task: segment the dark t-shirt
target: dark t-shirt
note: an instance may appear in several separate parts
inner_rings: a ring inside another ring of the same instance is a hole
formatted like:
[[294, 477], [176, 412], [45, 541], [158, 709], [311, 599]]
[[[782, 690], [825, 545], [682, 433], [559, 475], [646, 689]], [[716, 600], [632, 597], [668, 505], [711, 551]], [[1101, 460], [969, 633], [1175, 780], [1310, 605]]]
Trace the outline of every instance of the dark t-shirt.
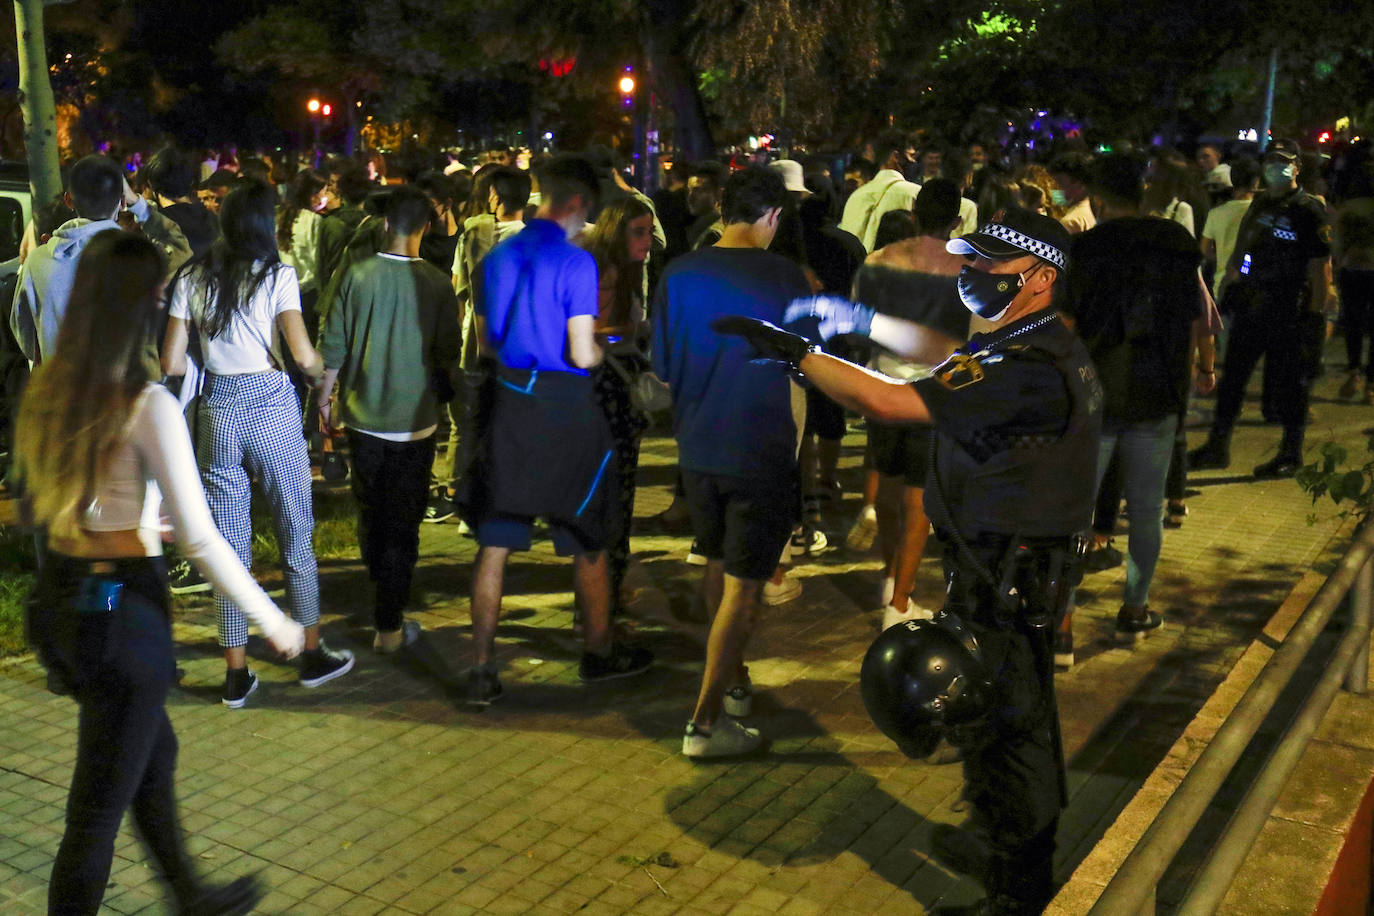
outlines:
[[1134, 216], [1106, 221], [1074, 239], [1061, 310], [1075, 318], [1076, 327], [1096, 366], [1105, 394], [1104, 425], [1113, 432], [1125, 424], [1158, 420], [1180, 413], [1186, 406], [1189, 377], [1192, 322], [1202, 313], [1197, 269], [1201, 258], [1195, 240], [1182, 226], [1170, 220]]
[[671, 386], [680, 466], [693, 471], [739, 477], [780, 479], [796, 471], [796, 429], [792, 418], [788, 374], [779, 362], [754, 361], [754, 348], [738, 337], [718, 335], [709, 325], [718, 316], [743, 315], [781, 324], [788, 302], [811, 291], [799, 267], [781, 256], [757, 249], [709, 247], [681, 256], [668, 266], [659, 284], [653, 306], [655, 371]]
[[177, 224], [185, 236], [194, 256], [200, 255], [209, 249], [219, 235], [219, 221], [215, 214], [199, 203], [175, 203], [160, 210], [162, 214]]

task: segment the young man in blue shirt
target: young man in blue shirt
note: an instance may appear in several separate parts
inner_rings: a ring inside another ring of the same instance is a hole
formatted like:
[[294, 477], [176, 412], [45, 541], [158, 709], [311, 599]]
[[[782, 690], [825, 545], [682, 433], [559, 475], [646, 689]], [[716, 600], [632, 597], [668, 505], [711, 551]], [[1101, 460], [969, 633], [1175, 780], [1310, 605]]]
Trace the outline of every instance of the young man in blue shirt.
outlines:
[[790, 536], [798, 504], [797, 429], [792, 413], [789, 374], [779, 363], [756, 363], [752, 347], [710, 329], [713, 318], [742, 314], [780, 324], [789, 301], [810, 293], [804, 274], [791, 260], [765, 250], [773, 239], [789, 192], [777, 172], [752, 167], [729, 177], [722, 200], [723, 233], [716, 244], [679, 257], [664, 271], [653, 307], [655, 371], [671, 386], [679, 460], [696, 542], [707, 559], [705, 589], [712, 620], [704, 675], [698, 703], [684, 735], [683, 750], [688, 757], [720, 757], [752, 752], [764, 743], [759, 731], [736, 721], [750, 712], [751, 690], [743, 657], [765, 581], [769, 579]]
[[589, 372], [604, 356], [593, 334], [598, 307], [596, 263], [590, 254], [568, 241], [580, 232], [596, 199], [597, 177], [589, 163], [577, 156], [558, 156], [539, 174], [543, 203], [520, 233], [496, 246], [483, 261], [474, 292], [476, 328], [481, 349], [494, 363], [481, 419], [477, 460], [458, 498], [479, 542], [472, 596], [475, 666], [469, 677], [468, 703], [486, 707], [503, 693], [491, 658], [502, 593], [504, 568], [511, 551], [529, 549], [533, 517], [548, 519], [557, 553], [574, 558], [574, 586], [583, 615], [585, 648], [579, 672], [585, 682], [639, 674], [652, 664], [652, 652], [615, 645], [611, 640], [609, 575], [605, 546], [614, 539], [617, 519], [612, 435], [595, 397]]

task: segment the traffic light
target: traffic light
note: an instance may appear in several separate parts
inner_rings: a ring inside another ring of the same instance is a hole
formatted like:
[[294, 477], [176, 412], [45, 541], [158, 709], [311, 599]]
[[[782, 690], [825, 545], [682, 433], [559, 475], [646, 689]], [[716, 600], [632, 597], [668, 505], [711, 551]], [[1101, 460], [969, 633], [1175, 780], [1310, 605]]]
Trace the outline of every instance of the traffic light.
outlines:
[[618, 88], [621, 94], [622, 106], [629, 109], [634, 103], [634, 99], [636, 87], [636, 81], [634, 77], [632, 67], [627, 65], [618, 83]]
[[318, 113], [321, 108], [321, 101], [317, 98], [313, 97], [309, 99], [306, 105], [308, 111], [313, 114]]

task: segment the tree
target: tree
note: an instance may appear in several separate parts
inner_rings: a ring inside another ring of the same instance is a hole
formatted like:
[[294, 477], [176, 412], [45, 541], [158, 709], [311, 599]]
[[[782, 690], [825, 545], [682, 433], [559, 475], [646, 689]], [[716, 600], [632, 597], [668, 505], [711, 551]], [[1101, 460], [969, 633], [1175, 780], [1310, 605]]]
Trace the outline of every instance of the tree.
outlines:
[[36, 206], [44, 205], [62, 192], [62, 187], [56, 131], [56, 106], [49, 75], [44, 25], [44, 7], [68, 0], [15, 0], [15, 10], [20, 78], [19, 91], [25, 126], [25, 141], [33, 198]]

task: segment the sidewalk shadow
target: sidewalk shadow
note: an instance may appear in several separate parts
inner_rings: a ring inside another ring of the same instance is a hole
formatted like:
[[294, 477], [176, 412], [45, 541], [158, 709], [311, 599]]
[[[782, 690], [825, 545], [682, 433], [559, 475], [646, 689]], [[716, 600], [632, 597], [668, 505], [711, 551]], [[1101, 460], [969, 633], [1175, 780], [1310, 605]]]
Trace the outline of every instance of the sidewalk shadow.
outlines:
[[931, 772], [927, 782], [941, 797], [932, 798], [931, 812], [949, 811], [948, 822], [961, 819], [948, 808], [958, 795], [958, 767], [937, 767], [908, 759], [894, 748], [844, 752], [807, 711], [780, 707], [757, 717], [767, 734], [776, 738], [772, 750], [758, 757], [698, 762], [691, 782], [669, 789], [664, 798], [665, 814], [689, 837], [715, 851], [770, 868], [820, 866], [849, 851], [864, 860], [876, 876], [908, 893], [912, 901], [927, 910], [938, 902], [967, 902], [981, 896], [976, 884], [940, 864], [930, 853], [930, 834], [937, 822], [921, 814], [880, 786], [878, 779], [868, 771], [902, 766]]

